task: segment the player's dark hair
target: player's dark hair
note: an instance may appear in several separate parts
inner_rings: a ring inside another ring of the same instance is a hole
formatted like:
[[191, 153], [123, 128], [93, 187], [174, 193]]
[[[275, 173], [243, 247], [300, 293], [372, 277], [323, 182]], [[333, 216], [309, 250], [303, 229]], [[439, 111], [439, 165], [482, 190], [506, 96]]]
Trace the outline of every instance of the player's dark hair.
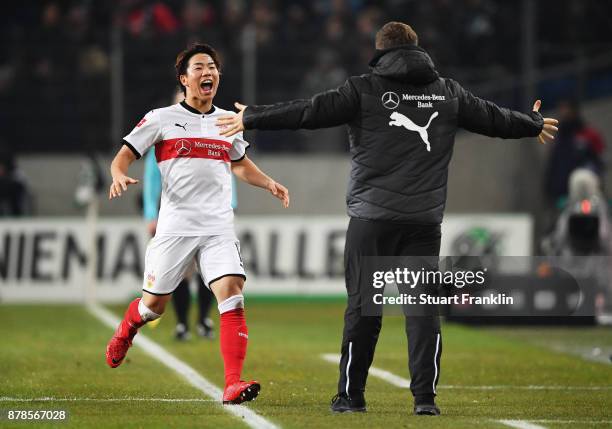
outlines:
[[418, 36], [411, 26], [404, 23], [392, 21], [387, 23], [377, 32], [375, 40], [375, 48], [381, 50], [388, 49], [403, 45], [418, 45]]
[[221, 70], [221, 65], [217, 51], [214, 48], [207, 44], [201, 43], [195, 43], [181, 52], [177, 56], [175, 65], [177, 84], [185, 96], [186, 94], [186, 89], [180, 80], [180, 76], [187, 74], [187, 70], [191, 57], [200, 53], [209, 55], [212, 59], [219, 71]]

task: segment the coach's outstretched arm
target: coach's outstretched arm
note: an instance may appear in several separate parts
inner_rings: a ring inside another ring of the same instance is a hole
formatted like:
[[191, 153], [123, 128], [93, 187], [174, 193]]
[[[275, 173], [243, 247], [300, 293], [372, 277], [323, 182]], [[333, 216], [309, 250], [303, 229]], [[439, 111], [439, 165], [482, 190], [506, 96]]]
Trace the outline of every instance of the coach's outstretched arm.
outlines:
[[466, 90], [454, 80], [447, 79], [447, 84], [452, 93], [456, 95], [459, 103], [458, 110], [458, 125], [466, 130], [491, 137], [512, 138], [538, 137], [540, 143], [553, 140], [557, 130], [558, 120], [551, 118], [543, 118], [539, 111], [542, 102], [538, 99], [533, 106], [533, 111], [528, 114], [500, 107], [494, 103], [477, 97]]
[[236, 107], [239, 111], [237, 115], [222, 116], [217, 121], [217, 125], [222, 127], [221, 135], [230, 136], [245, 129], [275, 130], [284, 129], [314, 129], [332, 127], [348, 123], [358, 114], [360, 107], [360, 96], [349, 78], [343, 85], [338, 88], [317, 94], [310, 99], [300, 99], [268, 105], [246, 106], [236, 103]]
[[138, 180], [127, 176], [128, 167], [136, 160], [136, 156], [131, 149], [124, 145], [121, 148], [111, 163], [111, 169], [112, 183], [109, 190], [109, 200], [115, 197], [121, 196], [122, 192], [127, 190], [127, 186], [133, 184], [137, 184]]

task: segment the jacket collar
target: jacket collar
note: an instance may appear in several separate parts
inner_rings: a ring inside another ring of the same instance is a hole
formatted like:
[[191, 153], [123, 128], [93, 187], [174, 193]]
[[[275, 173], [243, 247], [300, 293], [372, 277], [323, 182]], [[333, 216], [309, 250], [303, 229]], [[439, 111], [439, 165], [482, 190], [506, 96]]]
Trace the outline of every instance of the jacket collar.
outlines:
[[424, 49], [418, 46], [412, 45], [403, 45], [392, 48], [383, 50], [377, 50], [369, 64], [373, 74], [387, 78], [413, 84], [427, 84], [437, 79], [439, 75], [435, 68], [434, 64], [430, 57]]

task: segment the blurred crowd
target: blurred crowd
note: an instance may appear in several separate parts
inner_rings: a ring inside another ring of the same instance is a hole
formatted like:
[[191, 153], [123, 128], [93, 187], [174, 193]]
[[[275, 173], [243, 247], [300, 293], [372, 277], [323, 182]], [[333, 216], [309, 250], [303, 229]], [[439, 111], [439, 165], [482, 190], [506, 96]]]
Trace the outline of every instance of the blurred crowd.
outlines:
[[[307, 97], [316, 92], [339, 85], [350, 75], [367, 72], [367, 63], [373, 53], [374, 34], [385, 21], [396, 20], [411, 23], [420, 37], [420, 44], [429, 51], [441, 72], [457, 79], [468, 86], [505, 77], [517, 77], [521, 70], [521, 0], [392, 0], [384, 1], [350, 0], [277, 1], [273, 0], [120, 0], [108, 1], [76, 0], [52, 1], [4, 2], [0, 64], [0, 139], [18, 142], [18, 151], [54, 152], [97, 151], [107, 153], [115, 149], [119, 143], [111, 141], [111, 86], [118, 87], [111, 79], [111, 69], [122, 70], [123, 106], [122, 131], [128, 131], [146, 111], [156, 106], [169, 104], [174, 88], [174, 61], [176, 53], [190, 42], [203, 40], [219, 49], [224, 63], [222, 83], [216, 103], [227, 108], [243, 97], [243, 29], [253, 29], [256, 52], [256, 103], [267, 103], [295, 97]], [[538, 45], [537, 62], [548, 66], [574, 60], [577, 55], [588, 56], [609, 50], [612, 45], [612, 5], [608, 2], [589, 2], [581, 0], [535, 1]], [[339, 132], [314, 144], [302, 135], [262, 134], [257, 136], [258, 150], [343, 150], [345, 144]]]

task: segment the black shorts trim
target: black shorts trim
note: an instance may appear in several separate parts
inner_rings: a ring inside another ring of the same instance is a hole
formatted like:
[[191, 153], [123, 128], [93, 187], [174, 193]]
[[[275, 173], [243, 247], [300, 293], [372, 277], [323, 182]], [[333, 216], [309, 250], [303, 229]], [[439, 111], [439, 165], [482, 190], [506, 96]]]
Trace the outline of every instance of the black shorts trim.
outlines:
[[139, 159], [143, 156], [135, 149], [135, 147], [127, 141], [123, 139], [122, 143], [126, 146], [133, 152], [137, 159]]
[[142, 290], [147, 293], [148, 293], [152, 295], [159, 296], [164, 296], [171, 295], [174, 291], [173, 292], [165, 293], [155, 293], [147, 290], [143, 288]]
[[242, 274], [234, 273], [228, 273], [230, 274], [225, 274], [218, 277], [208, 282], [208, 286], [210, 289], [210, 285], [215, 282], [223, 278], [228, 276], [232, 276], [241, 277], [246, 281], [246, 275]]

